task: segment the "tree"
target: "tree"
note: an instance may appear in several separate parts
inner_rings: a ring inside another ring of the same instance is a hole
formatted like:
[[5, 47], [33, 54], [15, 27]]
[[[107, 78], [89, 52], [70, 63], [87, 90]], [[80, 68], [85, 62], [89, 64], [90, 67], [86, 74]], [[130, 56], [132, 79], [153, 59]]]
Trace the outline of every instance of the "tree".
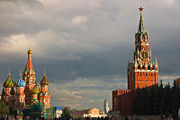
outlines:
[[180, 91], [180, 88], [177, 86], [176, 85], [174, 82], [173, 91], [173, 98], [172, 96], [173, 102], [173, 115], [174, 119], [178, 119], [178, 110], [180, 106], [180, 93], [179, 95]]
[[159, 85], [155, 90], [157, 92], [155, 92], [153, 106], [154, 106], [153, 111], [153, 115], [160, 115], [160, 107], [162, 95], [160, 91], [162, 91], [162, 90]]
[[9, 115], [9, 106], [7, 105], [6, 104], [4, 101], [0, 101], [0, 117], [6, 116]]
[[68, 109], [67, 107], [63, 109], [62, 116], [63, 120], [69, 120], [69, 118], [71, 118], [69, 107]]
[[151, 86], [150, 91], [148, 91], [146, 104], [147, 106], [146, 110], [146, 114], [151, 115], [155, 114], [153, 113], [154, 111], [153, 110], [155, 106], [154, 107], [155, 97], [155, 92], [156, 94], [155, 90], [155, 86]]
[[164, 93], [162, 97], [161, 106], [161, 110], [162, 114], [167, 115], [165, 116], [169, 116], [172, 112], [172, 107], [173, 109], [172, 103], [173, 105], [172, 96], [172, 91], [169, 84], [167, 84], [164, 89]]

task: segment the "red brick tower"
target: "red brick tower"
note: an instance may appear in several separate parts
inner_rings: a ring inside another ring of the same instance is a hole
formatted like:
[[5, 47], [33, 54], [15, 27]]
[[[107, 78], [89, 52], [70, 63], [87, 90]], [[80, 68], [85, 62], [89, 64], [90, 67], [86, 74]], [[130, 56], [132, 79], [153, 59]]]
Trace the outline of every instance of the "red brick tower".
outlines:
[[140, 14], [140, 18], [138, 30], [136, 34], [135, 35], [135, 50], [133, 54], [133, 62], [129, 62], [128, 64], [127, 73], [127, 84], [128, 90], [122, 90], [120, 89], [112, 91], [112, 108], [115, 118], [119, 118], [120, 116], [118, 115], [128, 115], [132, 114], [132, 107], [134, 99], [136, 95], [136, 90], [139, 86], [139, 88], [150, 87], [150, 86], [158, 84], [158, 68], [157, 57], [155, 58], [155, 62], [152, 62], [151, 57], [151, 52], [149, 42], [149, 36], [148, 32], [145, 31], [145, 28], [142, 15], [143, 8], [141, 7], [139, 8]]
[[127, 76], [128, 78], [128, 89], [133, 90], [134, 90], [139, 87], [140, 88], [142, 88], [158, 84], [158, 67], [157, 58], [156, 56], [155, 63], [151, 61], [151, 52], [149, 42], [149, 36], [148, 32], [145, 31], [145, 28], [142, 15], [143, 8], [140, 7], [139, 9], [140, 13], [140, 18], [138, 30], [136, 34], [135, 35], [135, 46], [134, 57], [133, 62], [129, 63], [128, 64]]
[[25, 104], [25, 96], [24, 91], [25, 83], [23, 79], [22, 81], [21, 73], [20, 73], [18, 81], [16, 83], [16, 91], [15, 100], [15, 104], [16, 108], [24, 108]]
[[32, 63], [31, 57], [32, 53], [31, 49], [29, 49], [28, 53], [27, 51], [28, 55], [28, 59], [24, 72], [23, 76], [23, 80], [24, 80], [26, 84], [25, 89], [25, 94], [26, 98], [25, 96], [25, 101], [26, 105], [30, 105], [31, 103], [31, 93], [32, 87], [33, 89], [36, 84], [36, 79], [35, 74]]
[[43, 103], [45, 108], [46, 109], [50, 108], [50, 94], [48, 90], [49, 82], [46, 76], [46, 73], [44, 73], [44, 76], [40, 83], [41, 87], [41, 90], [39, 94], [39, 102]]

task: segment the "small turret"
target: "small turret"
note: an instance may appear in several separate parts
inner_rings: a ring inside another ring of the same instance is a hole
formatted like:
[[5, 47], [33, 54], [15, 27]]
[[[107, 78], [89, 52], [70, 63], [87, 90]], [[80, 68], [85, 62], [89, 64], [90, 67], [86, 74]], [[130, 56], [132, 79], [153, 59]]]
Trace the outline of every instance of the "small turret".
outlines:
[[156, 55], [155, 62], [155, 70], [158, 71], [158, 66], [157, 57]]
[[148, 69], [148, 65], [146, 60], [145, 65], [145, 69], [147, 70]]
[[45, 109], [50, 108], [50, 95], [48, 90], [49, 82], [46, 76], [46, 72], [44, 70], [44, 76], [40, 83], [41, 87], [41, 90], [39, 94], [39, 101], [44, 104]]
[[135, 57], [135, 67], [137, 67], [138, 66], [137, 61], [136, 55]]
[[44, 76], [40, 83], [40, 85], [44, 86], [45, 85], [49, 85], [49, 82], [46, 76], [46, 72], [44, 72]]
[[155, 67], [158, 67], [157, 56], [155, 58]]
[[16, 90], [15, 103], [15, 107], [18, 108], [24, 108], [25, 104], [25, 96], [24, 91], [25, 83], [23, 79], [22, 78], [21, 73], [20, 71], [19, 78], [16, 83], [15, 86], [16, 84]]

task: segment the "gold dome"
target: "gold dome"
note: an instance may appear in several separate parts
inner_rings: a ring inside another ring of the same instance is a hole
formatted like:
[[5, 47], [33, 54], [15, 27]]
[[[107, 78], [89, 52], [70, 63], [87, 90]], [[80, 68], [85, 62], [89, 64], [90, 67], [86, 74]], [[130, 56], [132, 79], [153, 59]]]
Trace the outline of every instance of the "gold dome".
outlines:
[[33, 86], [35, 87], [31, 90], [32, 94], [39, 94], [39, 89], [37, 89], [37, 86]]
[[28, 52], [26, 53], [31, 54], [32, 54], [32, 50], [30, 48]]

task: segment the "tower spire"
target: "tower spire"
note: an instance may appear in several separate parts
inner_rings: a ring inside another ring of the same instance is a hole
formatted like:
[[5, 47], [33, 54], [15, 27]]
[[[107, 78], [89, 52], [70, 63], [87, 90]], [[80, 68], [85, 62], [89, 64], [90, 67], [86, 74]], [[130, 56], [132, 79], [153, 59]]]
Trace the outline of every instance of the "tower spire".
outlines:
[[32, 60], [31, 59], [32, 50], [30, 48], [27, 53], [28, 53], [28, 60]]
[[44, 76], [46, 77], [47, 76], [46, 73], [46, 69], [44, 69]]
[[27, 53], [28, 55], [28, 60], [26, 65], [26, 69], [29, 70], [33, 70], [32, 59], [31, 61], [32, 50], [30, 48]]
[[155, 66], [157, 67], [158, 66], [157, 57], [156, 55], [155, 60]]
[[28, 61], [27, 61], [25, 69], [23, 75], [23, 80], [24, 80], [26, 84], [25, 89], [25, 95], [26, 93], [25, 102], [28, 106], [29, 105], [31, 104], [31, 91], [34, 87], [36, 84], [36, 80], [35, 73], [34, 71], [31, 57], [32, 53], [31, 49], [29, 49], [27, 53], [28, 55]]
[[10, 76], [11, 75], [10, 70], [10, 65], [9, 67], [9, 71], [8, 75]]
[[139, 23], [138, 32], [145, 32], [145, 27], [142, 15], [142, 12], [144, 8], [140, 7], [141, 8], [138, 8], [140, 12], [140, 19]]

